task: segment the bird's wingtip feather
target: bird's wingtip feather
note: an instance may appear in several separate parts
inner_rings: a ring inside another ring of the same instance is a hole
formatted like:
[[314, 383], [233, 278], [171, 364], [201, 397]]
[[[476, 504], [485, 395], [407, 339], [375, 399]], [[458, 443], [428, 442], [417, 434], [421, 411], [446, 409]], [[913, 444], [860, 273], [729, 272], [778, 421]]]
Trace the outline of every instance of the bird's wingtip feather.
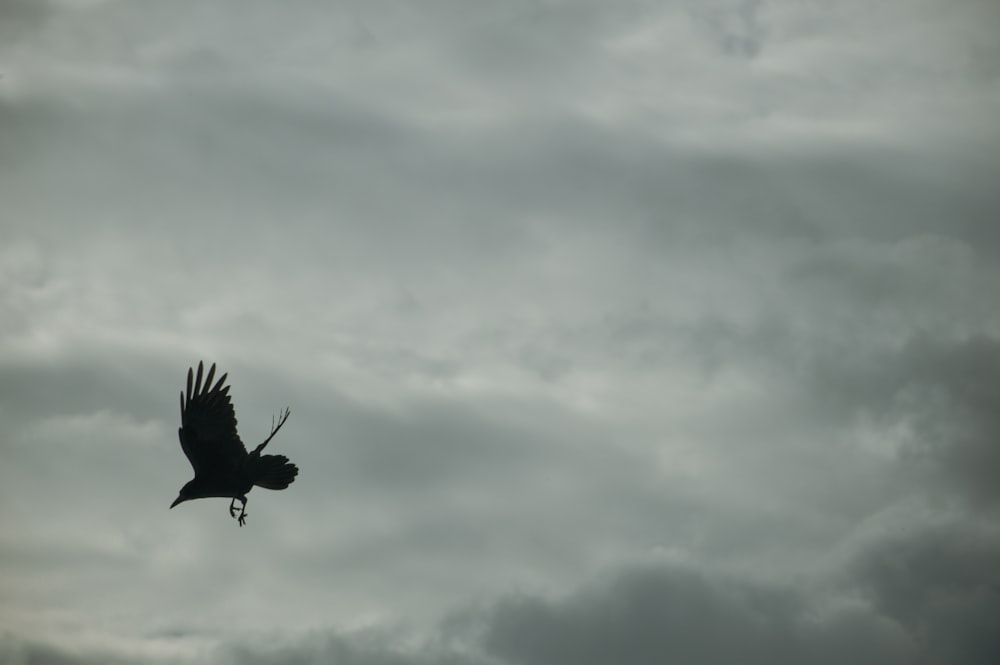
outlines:
[[207, 392], [211, 388], [216, 368], [215, 362], [211, 366], [205, 379], [204, 385]]

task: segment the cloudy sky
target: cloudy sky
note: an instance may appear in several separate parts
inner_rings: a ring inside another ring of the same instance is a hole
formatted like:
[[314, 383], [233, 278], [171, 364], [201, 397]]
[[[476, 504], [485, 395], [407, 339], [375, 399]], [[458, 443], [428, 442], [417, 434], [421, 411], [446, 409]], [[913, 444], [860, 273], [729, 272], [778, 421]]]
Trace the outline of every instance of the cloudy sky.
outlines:
[[[857, 664], [979, 665], [1000, 662], [1000, 196], [1000, 8], [991, 0], [710, 0], [308, 1], [0, 0], [0, 662], [24, 665], [348, 663], [352, 665]], [[284, 405], [293, 415], [269, 449], [295, 460], [302, 472], [288, 491], [250, 493], [247, 526], [239, 529], [220, 498], [167, 507], [192, 472], [177, 443], [178, 394], [188, 367], [203, 359], [228, 372], [243, 441], [258, 444]]]

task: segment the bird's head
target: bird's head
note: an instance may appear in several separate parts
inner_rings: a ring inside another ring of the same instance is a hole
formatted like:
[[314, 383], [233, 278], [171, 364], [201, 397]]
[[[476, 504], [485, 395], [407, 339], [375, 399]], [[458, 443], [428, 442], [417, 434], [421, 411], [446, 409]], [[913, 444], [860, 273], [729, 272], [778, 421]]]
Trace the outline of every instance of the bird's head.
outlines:
[[181, 488], [177, 497], [170, 506], [171, 509], [182, 502], [195, 498], [197, 498], [192, 490], [191, 485], [193, 481], [190, 481]]

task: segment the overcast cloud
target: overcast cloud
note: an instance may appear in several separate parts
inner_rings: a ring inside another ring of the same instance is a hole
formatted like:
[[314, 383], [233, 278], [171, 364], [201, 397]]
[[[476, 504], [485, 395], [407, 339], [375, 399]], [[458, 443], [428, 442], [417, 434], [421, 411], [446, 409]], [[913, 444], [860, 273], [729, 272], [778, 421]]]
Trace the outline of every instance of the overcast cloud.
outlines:
[[[304, 1], [0, 0], [0, 661], [20, 664], [173, 663], [342, 663], [354, 665], [840, 664], [988, 665], [1000, 660], [1000, 224], [1000, 11], [993, 0], [785, 1]], [[177, 397], [188, 367], [203, 359], [229, 373], [242, 439], [252, 446], [267, 436], [272, 414], [289, 404], [293, 415], [271, 446], [302, 469], [285, 492], [253, 491], [242, 530], [215, 498], [166, 509], [192, 472], [176, 441]]]

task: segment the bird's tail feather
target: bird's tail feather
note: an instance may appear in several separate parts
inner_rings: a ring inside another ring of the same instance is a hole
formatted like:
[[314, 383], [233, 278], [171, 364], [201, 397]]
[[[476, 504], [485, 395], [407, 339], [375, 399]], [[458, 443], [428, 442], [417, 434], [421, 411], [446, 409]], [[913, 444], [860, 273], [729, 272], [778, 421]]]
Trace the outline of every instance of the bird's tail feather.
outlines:
[[254, 466], [254, 484], [268, 489], [279, 490], [287, 488], [296, 478], [298, 471], [297, 466], [289, 461], [284, 455], [261, 455]]

